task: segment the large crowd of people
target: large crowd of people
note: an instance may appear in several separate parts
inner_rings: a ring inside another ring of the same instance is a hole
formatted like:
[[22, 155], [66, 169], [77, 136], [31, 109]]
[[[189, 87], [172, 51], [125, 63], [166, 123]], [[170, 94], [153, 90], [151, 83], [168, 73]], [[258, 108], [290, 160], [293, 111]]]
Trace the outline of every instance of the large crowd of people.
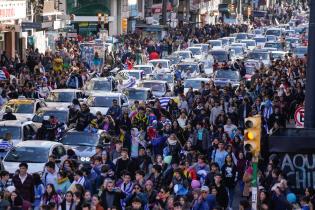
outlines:
[[[121, 209], [212, 210], [235, 209], [234, 197], [240, 197], [239, 209], [250, 210], [251, 183], [253, 172], [250, 156], [244, 150], [244, 118], [258, 114], [262, 116], [264, 126], [263, 137], [292, 122], [294, 112], [296, 107], [303, 104], [305, 96], [305, 80], [307, 57], [299, 58], [290, 53], [282, 60], [273, 60], [271, 66], [261, 66], [252, 77], [250, 82], [241, 81], [240, 85], [235, 91], [230, 85], [220, 90], [211, 82], [202, 84], [201, 88], [195, 92], [192, 88], [185, 94], [182, 80], [178, 80], [173, 90], [179, 100], [170, 100], [166, 108], [161, 106], [159, 99], [146, 102], [137, 101], [127, 110], [123, 110], [115, 100], [105, 116], [98, 112], [95, 116], [91, 114], [88, 105], [75, 100], [69, 108], [69, 127], [88, 132], [94, 132], [88, 128], [100, 129], [106, 132], [104, 139], [111, 146], [98, 145], [88, 165], [79, 164], [72, 150], [67, 150], [67, 156], [60, 164], [53, 155], [49, 158], [43, 174], [28, 174], [28, 163], [21, 163], [11, 180], [8, 171], [0, 171], [0, 209], [43, 209], [78, 210], [82, 209], [105, 210]], [[59, 88], [81, 88], [92, 76], [95, 69], [84, 60], [80, 60], [80, 50], [78, 43], [61, 36], [57, 41], [58, 51], [54, 53], [48, 51], [43, 54], [31, 48], [27, 51], [27, 59], [9, 58], [4, 51], [1, 55], [0, 66], [5, 78], [0, 84], [0, 105], [4, 105], [8, 100], [24, 96], [28, 98], [46, 98], [51, 90]], [[162, 42], [157, 42], [149, 37], [142, 38], [139, 34], [130, 34], [123, 37], [124, 43], [114, 52], [106, 53], [105, 59], [106, 67], [98, 72], [100, 76], [107, 75], [109, 70], [122, 64], [132, 65], [146, 62], [154, 52], [160, 56], [168, 55], [179, 48], [183, 49], [194, 43], [203, 43], [210, 39], [228, 36], [232, 33], [248, 31], [247, 25], [208, 25], [201, 28], [181, 29], [173, 30]], [[298, 198], [291, 191], [286, 179], [286, 175], [280, 170], [277, 159], [268, 159], [264, 147], [259, 175], [258, 209], [267, 210], [288, 210], [300, 205], [302, 209], [314, 209], [315, 201], [315, 190], [310, 188], [305, 189], [305, 193]], [[240, 73], [245, 67], [243, 61], [236, 61]], [[15, 119], [9, 109], [7, 119]], [[96, 65], [100, 62], [96, 54], [94, 61]], [[54, 131], [49, 139], [56, 139]], [[264, 138], [262, 144], [265, 145], [268, 141]]]

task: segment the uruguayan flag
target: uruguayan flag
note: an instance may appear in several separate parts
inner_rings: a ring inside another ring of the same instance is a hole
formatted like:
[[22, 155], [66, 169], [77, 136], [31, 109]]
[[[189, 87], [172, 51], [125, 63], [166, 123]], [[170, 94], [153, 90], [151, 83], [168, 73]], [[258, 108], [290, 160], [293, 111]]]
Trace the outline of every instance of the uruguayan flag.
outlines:
[[171, 98], [172, 97], [161, 97], [163, 98], [159, 98], [159, 99], [161, 106], [161, 107], [166, 108], [167, 108], [167, 106]]

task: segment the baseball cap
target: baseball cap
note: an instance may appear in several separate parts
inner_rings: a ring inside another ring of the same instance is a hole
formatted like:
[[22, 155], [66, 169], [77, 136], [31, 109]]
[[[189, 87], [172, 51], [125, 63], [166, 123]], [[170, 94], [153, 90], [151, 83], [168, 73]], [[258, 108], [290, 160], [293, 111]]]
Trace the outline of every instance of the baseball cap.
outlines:
[[209, 192], [209, 187], [207, 186], [202, 186], [201, 189], [201, 191], [204, 191]]

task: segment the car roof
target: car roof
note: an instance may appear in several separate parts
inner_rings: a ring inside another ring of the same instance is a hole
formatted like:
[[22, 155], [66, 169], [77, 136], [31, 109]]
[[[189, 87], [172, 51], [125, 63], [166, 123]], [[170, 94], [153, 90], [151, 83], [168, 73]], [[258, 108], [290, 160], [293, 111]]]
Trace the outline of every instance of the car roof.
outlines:
[[114, 92], [109, 92], [105, 91], [97, 92], [92, 91], [90, 95], [91, 96], [107, 96], [118, 97], [122, 95], [122, 93]]
[[150, 60], [149, 62], [153, 62], [151, 61], [156, 62], [157, 61], [158, 62], [160, 61], [164, 62], [168, 62], [170, 60], [166, 59], [152, 59], [154, 60]]
[[[187, 50], [177, 50], [179, 51], [175, 51], [174, 53], [178, 53], [182, 52], [187, 53], [191, 53], [191, 51]], [[187, 47], [187, 49], [188, 49], [188, 48]]]
[[151, 89], [150, 88], [142, 87], [129, 87], [131, 88], [126, 88], [126, 90], [139, 90], [150, 91]]
[[181, 62], [176, 65], [197, 65], [200, 63], [196, 62]]
[[91, 81], [108, 81], [111, 79], [107, 77], [95, 77], [97, 78], [92, 78]]
[[209, 78], [188, 78], [190, 79], [186, 79], [186, 81], [192, 80], [203, 81], [208, 81], [211, 79]]
[[58, 145], [62, 145], [61, 143], [52, 141], [38, 140], [30, 140], [26, 141], [23, 141], [16, 144], [16, 147], [36, 147], [47, 148], [47, 149], [52, 147], [53, 146]]
[[11, 104], [31, 104], [35, 102], [37, 100], [33, 99], [11, 99], [6, 103]]
[[141, 65], [136, 65], [133, 67], [148, 67], [152, 68], [152, 65], [150, 64], [143, 64]]
[[50, 92], [71, 92], [69, 93], [74, 92], [82, 92], [82, 90], [74, 89], [55, 89]]
[[37, 110], [39, 111], [69, 111], [69, 109], [65, 107], [59, 106], [52, 106], [48, 107], [44, 107]]
[[134, 72], [141, 73], [145, 71], [141, 70], [131, 69], [133, 70], [123, 70], [119, 72], [128, 72], [126, 73], [130, 72]]
[[19, 127], [26, 124], [32, 124], [32, 121], [22, 120], [7, 120], [5, 121], [0, 121], [0, 126], [14, 126]]
[[155, 80], [144, 80], [140, 83], [167, 83], [167, 81]]
[[188, 49], [202, 49], [202, 47], [200, 46], [193, 46], [191, 47], [186, 48]]

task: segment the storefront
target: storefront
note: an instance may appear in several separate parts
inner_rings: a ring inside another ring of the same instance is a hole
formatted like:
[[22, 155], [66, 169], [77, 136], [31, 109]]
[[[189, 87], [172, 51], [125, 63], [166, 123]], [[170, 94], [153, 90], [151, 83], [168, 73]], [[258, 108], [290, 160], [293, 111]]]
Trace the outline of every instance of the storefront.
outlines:
[[26, 17], [26, 1], [12, 1], [2, 0], [0, 3], [0, 51], [6, 51], [7, 55], [14, 58], [16, 52], [23, 58], [25, 54], [25, 40], [20, 37], [21, 28], [18, 24], [18, 20]]

